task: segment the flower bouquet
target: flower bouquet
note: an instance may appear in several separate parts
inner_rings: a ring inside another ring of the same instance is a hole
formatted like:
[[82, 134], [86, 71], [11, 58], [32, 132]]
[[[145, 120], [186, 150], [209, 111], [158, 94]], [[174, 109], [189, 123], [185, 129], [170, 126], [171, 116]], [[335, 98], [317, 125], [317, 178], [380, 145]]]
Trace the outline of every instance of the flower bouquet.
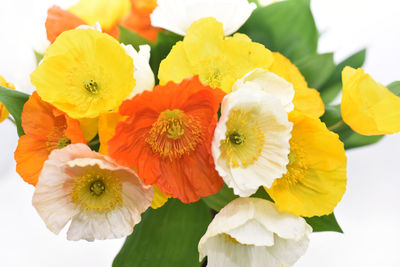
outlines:
[[[36, 90], [31, 96], [17, 91], [12, 84], [0, 78], [0, 120], [8, 118], [15, 123], [19, 137], [18, 146], [15, 152], [16, 170], [23, 180], [35, 187], [32, 203], [48, 229], [57, 234], [68, 224], [67, 239], [91, 241], [127, 237], [126, 241], [112, 266], [208, 266], [229, 267], [292, 266], [306, 252], [311, 232], [331, 231], [342, 232], [333, 212], [346, 190], [346, 159], [345, 150], [377, 143], [385, 134], [400, 132], [400, 83], [396, 82], [384, 87], [361, 69], [367, 51], [360, 51], [336, 65], [332, 53], [317, 54], [318, 34], [308, 0], [289, 0], [275, 3], [241, 0], [81, 0], [66, 10], [56, 6], [50, 7], [45, 26], [50, 44], [43, 54], [36, 52], [38, 66], [29, 76]], [[340, 105], [330, 104], [342, 92]]]

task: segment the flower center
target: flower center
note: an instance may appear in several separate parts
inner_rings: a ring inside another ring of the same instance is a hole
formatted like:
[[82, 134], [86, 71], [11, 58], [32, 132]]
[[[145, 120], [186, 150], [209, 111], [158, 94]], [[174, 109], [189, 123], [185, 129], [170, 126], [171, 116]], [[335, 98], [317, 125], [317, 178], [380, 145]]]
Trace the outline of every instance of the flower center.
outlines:
[[245, 136], [237, 132], [233, 132], [229, 134], [228, 135], [229, 141], [233, 144], [239, 145], [243, 143], [245, 139]]
[[70, 144], [71, 144], [71, 140], [66, 137], [61, 137], [63, 138], [60, 138], [57, 144], [57, 146], [60, 150], [61, 149], [65, 147]]
[[229, 165], [235, 168], [237, 167], [241, 167], [245, 168], [254, 163], [258, 158], [260, 156], [263, 149], [265, 136], [256, 118], [256, 115], [254, 111], [246, 111], [239, 109], [235, 109], [230, 112], [228, 120], [226, 124], [227, 130], [225, 139], [221, 141], [221, 150], [222, 154], [226, 159]]
[[158, 154], [162, 157], [170, 158], [170, 160], [179, 158], [185, 154], [195, 150], [198, 143], [202, 141], [202, 134], [201, 125], [197, 119], [192, 116], [186, 114], [182, 111], [178, 109], [171, 110], [167, 109], [160, 114], [156, 122], [153, 124], [146, 141], [151, 147], [153, 152]]
[[98, 86], [97, 82], [92, 79], [86, 79], [84, 82], [84, 87], [89, 93], [93, 94], [97, 94], [99, 90], [99, 86]]
[[122, 184], [118, 178], [114, 176], [109, 171], [99, 170], [95, 171], [93, 170], [84, 175], [75, 179], [73, 184], [71, 197], [74, 203], [80, 207], [84, 211], [94, 210], [95, 211], [111, 211], [117, 206], [122, 205]]
[[95, 195], [98, 196], [102, 195], [105, 190], [105, 186], [102, 180], [97, 180], [93, 182], [90, 187], [90, 191]]

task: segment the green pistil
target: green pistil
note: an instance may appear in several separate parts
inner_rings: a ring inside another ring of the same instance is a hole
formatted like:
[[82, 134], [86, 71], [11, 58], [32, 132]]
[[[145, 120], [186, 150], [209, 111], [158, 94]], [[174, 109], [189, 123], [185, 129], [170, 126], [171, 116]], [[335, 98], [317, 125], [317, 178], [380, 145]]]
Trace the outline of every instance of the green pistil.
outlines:
[[92, 79], [88, 79], [84, 81], [84, 87], [89, 93], [93, 94], [97, 94], [99, 90], [99, 86], [98, 86], [97, 82], [96, 82]]
[[90, 189], [91, 193], [97, 196], [99, 196], [103, 194], [105, 190], [105, 186], [102, 180], [96, 180], [90, 185]]
[[229, 139], [232, 144], [239, 145], [243, 143], [245, 139], [245, 136], [240, 134], [241, 133], [235, 132], [232, 133], [228, 135]]
[[57, 144], [58, 148], [61, 149], [65, 147], [70, 144], [71, 144], [71, 140], [66, 137], [62, 137], [64, 138], [60, 138]]

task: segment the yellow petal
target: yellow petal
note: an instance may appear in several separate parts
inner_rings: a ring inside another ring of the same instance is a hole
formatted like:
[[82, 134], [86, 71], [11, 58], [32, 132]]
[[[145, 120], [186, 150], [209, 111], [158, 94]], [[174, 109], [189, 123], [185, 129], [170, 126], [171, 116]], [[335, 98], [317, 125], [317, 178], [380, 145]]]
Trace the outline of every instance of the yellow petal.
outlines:
[[[9, 117], [9, 113], [5, 107], [1, 102], [0, 105], [0, 122], [2, 122]], [[13, 84], [9, 83], [0, 75], [0, 86], [2, 86], [11, 89], [15, 90], [15, 88]]]
[[170, 196], [162, 192], [158, 187], [154, 186], [153, 185], [154, 192], [154, 196], [152, 201], [151, 206], [153, 209], [157, 209], [161, 207], [167, 202], [170, 197]]
[[400, 98], [393, 94], [389, 89], [373, 80], [371, 76], [367, 74], [360, 68], [356, 70], [350, 67], [346, 67], [342, 72], [343, 88], [343, 92], [341, 106], [341, 111], [343, 119], [353, 130], [362, 135], [371, 135], [392, 134], [400, 131]]
[[295, 91], [295, 95], [293, 101], [296, 110], [303, 113], [313, 117], [318, 118], [323, 115], [325, 111], [325, 107], [323, 102], [318, 91], [314, 89], [309, 88], [307, 83], [304, 77], [295, 65], [288, 59], [279, 53], [274, 51], [273, 55], [274, 57], [274, 61], [272, 65], [269, 69], [272, 72], [283, 78], [289, 82], [293, 85]]
[[119, 122], [123, 120], [123, 117], [117, 112], [113, 112], [111, 113], [104, 114], [99, 117], [99, 119], [98, 130], [100, 142], [100, 147], [99, 152], [106, 155], [108, 154], [108, 142], [115, 134], [115, 130], [116, 126]]
[[103, 29], [107, 31], [114, 27], [120, 19], [121, 19], [129, 13], [131, 9], [131, 1], [129, 0], [80, 0], [77, 4], [67, 9], [72, 13], [84, 20], [88, 25], [93, 26], [98, 22], [99, 22]]
[[116, 40], [107, 34], [90, 29], [78, 29], [63, 32], [49, 48], [43, 61], [31, 75], [31, 80], [41, 98], [66, 113], [71, 117], [76, 119], [87, 118], [95, 118], [119, 107], [122, 102], [132, 91], [135, 85], [135, 80], [133, 74], [133, 60]]
[[287, 167], [288, 171], [282, 178], [276, 179], [272, 187], [267, 190], [270, 195], [280, 210], [285, 211], [301, 216], [309, 217], [326, 215], [332, 213], [335, 207], [342, 197], [346, 188], [346, 159], [344, 147], [337, 134], [329, 131], [324, 124], [319, 119], [310, 117], [297, 112], [290, 113], [290, 119], [294, 124], [292, 133], [291, 146], [291, 151], [289, 155], [290, 162]]
[[201, 82], [215, 88], [219, 88], [228, 93], [231, 92], [233, 84], [239, 79], [249, 72], [257, 68], [267, 69], [271, 65], [273, 60], [272, 53], [262, 45], [251, 41], [245, 34], [236, 34], [232, 37], [225, 38], [222, 24], [217, 21], [213, 18], [203, 18], [193, 23], [188, 30], [184, 40], [177, 43], [173, 48], [167, 58], [162, 61], [160, 67], [159, 74], [160, 84], [166, 84], [169, 80], [178, 83], [185, 79], [199, 74]]
[[79, 119], [79, 122], [86, 141], [88, 142], [92, 140], [97, 134], [98, 132], [98, 118], [82, 118], [84, 119]]

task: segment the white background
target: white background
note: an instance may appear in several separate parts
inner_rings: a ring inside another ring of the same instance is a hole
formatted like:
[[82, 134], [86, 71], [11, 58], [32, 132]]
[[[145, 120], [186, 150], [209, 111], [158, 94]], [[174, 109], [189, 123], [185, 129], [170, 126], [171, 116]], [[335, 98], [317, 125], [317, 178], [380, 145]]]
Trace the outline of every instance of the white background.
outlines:
[[[336, 210], [336, 216], [346, 234], [328, 233], [312, 234], [309, 250], [296, 266], [309, 267], [400, 266], [400, 176], [398, 171], [400, 158], [400, 134], [387, 137], [377, 145], [348, 152], [348, 179], [347, 192]], [[15, 165], [13, 155], [17, 142], [16, 132], [11, 123], [5, 121], [0, 128], [0, 266], [30, 266], [34, 267], [75, 266], [110, 266], [114, 257], [119, 250], [124, 240], [115, 240], [90, 243], [85, 241], [75, 242], [67, 242], [63, 231], [58, 237], [49, 232], [31, 205], [33, 187], [24, 183], [15, 172]], [[312, 6], [317, 24], [322, 34], [320, 45], [320, 52], [336, 51], [336, 60], [340, 60], [363, 47], [369, 48], [365, 69], [377, 80], [384, 84], [400, 79], [400, 21], [397, 15], [400, 7], [398, 0], [312, 0]], [[0, 73], [9, 81], [14, 82], [19, 90], [31, 92], [28, 76], [34, 65], [33, 48], [39, 49], [45, 40], [44, 24], [47, 8], [54, 4], [66, 7], [76, 1], [64, 0], [0, 0]]]

